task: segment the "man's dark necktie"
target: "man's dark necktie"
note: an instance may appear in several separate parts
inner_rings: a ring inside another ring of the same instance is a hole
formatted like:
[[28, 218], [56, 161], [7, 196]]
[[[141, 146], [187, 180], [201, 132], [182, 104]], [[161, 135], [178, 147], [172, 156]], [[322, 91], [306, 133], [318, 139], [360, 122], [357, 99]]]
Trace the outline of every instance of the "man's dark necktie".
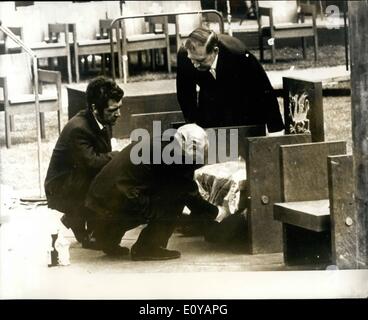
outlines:
[[105, 126], [104, 126], [102, 130], [101, 129], [101, 134], [103, 138], [104, 138], [107, 143], [109, 143], [111, 137], [110, 136], [109, 128]]

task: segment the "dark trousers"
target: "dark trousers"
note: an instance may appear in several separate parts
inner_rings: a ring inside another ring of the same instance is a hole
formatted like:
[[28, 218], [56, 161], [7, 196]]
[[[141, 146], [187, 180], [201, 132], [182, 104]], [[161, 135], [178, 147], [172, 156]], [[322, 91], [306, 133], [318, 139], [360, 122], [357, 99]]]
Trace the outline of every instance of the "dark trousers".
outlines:
[[88, 237], [88, 236], [95, 228], [96, 221], [95, 218], [95, 213], [91, 210], [83, 206], [77, 206], [67, 213], [65, 213], [61, 219], [62, 223], [68, 228], [71, 228], [78, 242], [81, 242]]
[[97, 221], [98, 228], [96, 233], [96, 238], [102, 242], [102, 247], [118, 246], [126, 231], [135, 228], [140, 225], [147, 224], [141, 232], [135, 244], [136, 247], [145, 248], [149, 248], [166, 247], [169, 239], [174, 231], [178, 217], [182, 212], [185, 204], [183, 200], [173, 197], [150, 196], [150, 205], [145, 210], [139, 211], [135, 210], [129, 211], [127, 208], [125, 212], [114, 213], [110, 218]]

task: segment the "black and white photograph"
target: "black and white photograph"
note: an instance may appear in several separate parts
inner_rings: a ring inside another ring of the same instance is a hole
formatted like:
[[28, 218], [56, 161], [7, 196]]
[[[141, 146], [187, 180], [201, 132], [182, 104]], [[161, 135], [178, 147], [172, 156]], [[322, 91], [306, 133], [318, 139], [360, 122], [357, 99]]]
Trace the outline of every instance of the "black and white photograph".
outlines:
[[[0, 7], [0, 300], [7, 300], [190, 300], [194, 302], [180, 307], [143, 303], [135, 308], [137, 318], [202, 316], [227, 317], [230, 307], [216, 300], [321, 299], [360, 299], [368, 296], [368, 1], [291, 0], [283, 1], [202, 0], [198, 1], [1, 1]], [[202, 299], [213, 299], [213, 304], [195, 303]]]

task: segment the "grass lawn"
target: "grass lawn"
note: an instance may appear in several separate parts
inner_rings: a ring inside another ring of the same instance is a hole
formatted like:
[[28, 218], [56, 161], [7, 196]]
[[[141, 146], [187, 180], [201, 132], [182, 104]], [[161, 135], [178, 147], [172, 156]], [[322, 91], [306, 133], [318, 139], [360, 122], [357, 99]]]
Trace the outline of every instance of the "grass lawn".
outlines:
[[[287, 47], [283, 48], [277, 48], [276, 53], [277, 62], [273, 65], [270, 61], [270, 50], [265, 50], [265, 61], [262, 65], [266, 71], [275, 70], [286, 70], [292, 68], [312, 68], [345, 65], [345, 47], [341, 45], [327, 45], [325, 46], [320, 46], [318, 50], [318, 61], [314, 61], [314, 54], [313, 47], [309, 46], [307, 49], [307, 59], [303, 59], [302, 50], [301, 48], [291, 48]], [[128, 82], [134, 82], [151, 80], [172, 79], [176, 78], [176, 55], [172, 53], [171, 56], [171, 60], [173, 71], [170, 75], [166, 71], [166, 67], [162, 66], [158, 66], [155, 72], [151, 72], [148, 65], [142, 67], [137, 64], [138, 61], [136, 55], [131, 54]], [[86, 81], [96, 75], [100, 72], [100, 68], [98, 67], [81, 74], [82, 81]], [[258, 60], [260, 56], [259, 50], [250, 50]]]
[[[8, 149], [5, 146], [4, 117], [4, 113], [0, 112], [0, 178], [1, 184], [7, 185], [13, 187], [20, 197], [25, 196], [37, 195], [39, 190], [38, 175], [36, 124], [34, 115], [19, 115], [15, 117], [15, 130], [12, 134], [12, 148]], [[341, 97], [324, 97], [324, 107], [326, 140], [346, 140], [348, 143], [348, 151], [351, 152], [351, 104], [350, 97], [345, 96]], [[298, 53], [296, 49], [285, 48], [278, 51], [281, 58], [279, 62], [275, 65], [269, 64], [264, 64], [266, 70], [277, 69], [288, 69], [292, 66], [302, 68], [340, 65], [345, 63], [344, 52], [344, 48], [337, 46], [320, 47], [320, 61], [315, 66], [312, 52], [308, 52], [308, 59], [304, 61]], [[47, 139], [42, 141], [41, 154], [41, 176], [43, 181], [45, 176], [51, 154], [58, 136], [56, 112], [50, 112], [45, 114]], [[151, 80], [169, 78], [175, 78], [175, 73], [168, 75], [164, 72], [144, 72], [130, 76], [129, 81], [136, 81]], [[128, 139], [117, 140], [115, 149], [119, 150], [128, 143]], [[67, 121], [67, 114], [62, 114], [62, 124], [64, 125]], [[338, 87], [348, 87], [350, 83], [337, 84]], [[95, 75], [95, 74], [85, 75], [84, 81]], [[283, 55], [294, 58], [290, 60], [282, 59]], [[283, 101], [279, 98], [280, 109], [282, 109]]]

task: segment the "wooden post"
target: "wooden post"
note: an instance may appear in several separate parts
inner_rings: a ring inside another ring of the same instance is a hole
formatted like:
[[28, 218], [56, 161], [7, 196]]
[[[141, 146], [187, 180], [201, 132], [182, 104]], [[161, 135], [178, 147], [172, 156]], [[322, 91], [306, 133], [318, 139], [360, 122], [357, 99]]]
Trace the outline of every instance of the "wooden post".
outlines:
[[355, 183], [355, 195], [357, 215], [358, 255], [358, 268], [366, 268], [368, 264], [368, 213], [368, 148], [367, 144], [368, 134], [368, 114], [367, 110], [368, 100], [368, 34], [368, 20], [365, 18], [368, 11], [368, 1], [348, 1], [349, 22], [351, 77], [352, 115], [352, 127]]
[[339, 155], [335, 156], [328, 156], [328, 177], [329, 189], [330, 211], [331, 235], [332, 262], [340, 269], [357, 269], [357, 223], [354, 196], [354, 177], [352, 176], [353, 168], [353, 157], [350, 155]]
[[308, 134], [302, 134], [300, 135], [287, 135], [275, 137], [261, 137], [247, 138], [245, 147], [246, 155], [247, 189], [246, 187], [247, 210], [247, 230], [246, 235], [248, 240], [250, 253], [254, 254], [282, 252], [282, 227], [280, 222], [274, 220], [273, 213], [273, 203], [281, 201], [280, 178], [280, 157], [279, 150], [281, 145], [297, 144], [310, 142], [312, 137]]

